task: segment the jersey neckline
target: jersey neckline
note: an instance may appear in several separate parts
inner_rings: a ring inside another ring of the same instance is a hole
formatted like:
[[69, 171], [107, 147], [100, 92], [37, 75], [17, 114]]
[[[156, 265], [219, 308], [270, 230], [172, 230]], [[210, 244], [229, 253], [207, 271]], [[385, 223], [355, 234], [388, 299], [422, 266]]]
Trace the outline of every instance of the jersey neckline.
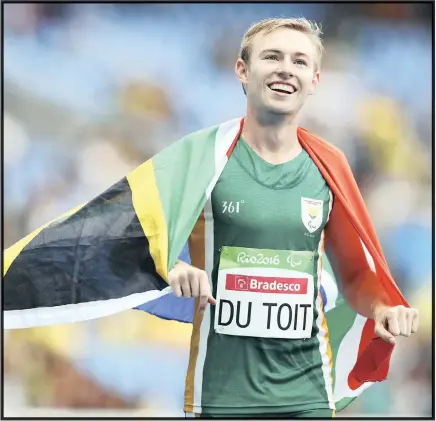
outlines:
[[[304, 149], [296, 156], [290, 160], [279, 164], [272, 164], [265, 160], [240, 136], [230, 157], [234, 157], [242, 169], [259, 184], [267, 188], [274, 190], [284, 190], [293, 188], [302, 182], [310, 170], [310, 157]], [[279, 172], [283, 173], [280, 178], [270, 183], [261, 180], [257, 173]], [[293, 178], [287, 181], [283, 181], [283, 177], [292, 175]]]

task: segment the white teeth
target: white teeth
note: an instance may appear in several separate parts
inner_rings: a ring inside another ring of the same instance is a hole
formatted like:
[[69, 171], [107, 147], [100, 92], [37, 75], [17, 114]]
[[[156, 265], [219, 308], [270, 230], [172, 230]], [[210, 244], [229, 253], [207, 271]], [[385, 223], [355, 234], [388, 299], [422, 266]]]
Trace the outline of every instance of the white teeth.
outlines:
[[269, 85], [270, 88], [276, 90], [280, 90], [285, 91], [290, 93], [294, 93], [295, 91], [295, 89], [291, 86], [286, 84], [278, 83], [271, 83], [273, 84]]

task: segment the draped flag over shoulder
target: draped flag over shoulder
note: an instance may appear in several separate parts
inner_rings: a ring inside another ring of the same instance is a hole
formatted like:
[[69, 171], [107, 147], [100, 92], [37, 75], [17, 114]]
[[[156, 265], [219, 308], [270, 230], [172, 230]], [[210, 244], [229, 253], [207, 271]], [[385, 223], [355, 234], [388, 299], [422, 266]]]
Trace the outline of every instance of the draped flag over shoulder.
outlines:
[[[13, 329], [76, 322], [102, 317], [136, 307], [159, 317], [189, 323], [193, 321], [194, 301], [176, 298], [166, 282], [169, 270], [180, 256], [242, 131], [244, 119], [236, 119], [189, 135], [165, 149], [97, 197], [36, 230], [4, 252], [3, 302], [5, 329]], [[372, 383], [386, 379], [393, 346], [374, 336], [374, 322], [359, 315], [345, 302], [338, 287], [339, 274], [332, 272], [328, 259], [324, 256], [321, 289], [329, 330], [329, 337], [333, 361], [334, 395], [338, 412], [345, 407]], [[360, 247], [362, 259], [376, 276], [382, 290], [392, 305], [407, 305], [394, 283], [350, 169], [342, 153], [321, 139], [300, 128], [298, 134], [300, 142], [318, 167], [332, 190], [335, 200], [330, 223], [334, 228], [342, 217], [351, 221], [352, 232], [346, 234], [347, 247]]]

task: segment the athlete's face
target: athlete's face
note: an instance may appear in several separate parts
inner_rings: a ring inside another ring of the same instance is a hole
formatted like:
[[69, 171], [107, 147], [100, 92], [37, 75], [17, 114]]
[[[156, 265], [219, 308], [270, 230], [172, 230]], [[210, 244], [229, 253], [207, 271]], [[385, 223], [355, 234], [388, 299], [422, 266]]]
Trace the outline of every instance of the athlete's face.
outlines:
[[261, 33], [255, 36], [251, 45], [250, 58], [248, 64], [239, 58], [236, 64], [236, 72], [239, 79], [245, 86], [248, 104], [259, 110], [263, 110], [271, 113], [284, 115], [294, 114], [300, 110], [309, 94], [313, 94], [319, 81], [319, 73], [317, 69], [317, 62], [318, 58], [315, 45], [307, 35], [296, 30], [285, 28], [280, 28], [268, 34]]

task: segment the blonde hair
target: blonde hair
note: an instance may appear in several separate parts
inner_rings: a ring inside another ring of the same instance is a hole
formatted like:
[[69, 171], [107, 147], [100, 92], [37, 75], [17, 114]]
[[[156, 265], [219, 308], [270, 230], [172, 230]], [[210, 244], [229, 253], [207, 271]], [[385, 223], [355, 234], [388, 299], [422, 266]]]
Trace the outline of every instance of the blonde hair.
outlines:
[[286, 28], [299, 31], [309, 36], [314, 43], [318, 54], [317, 69], [319, 69], [324, 49], [321, 38], [322, 32], [321, 27], [316, 22], [310, 21], [305, 18], [269, 18], [271, 19], [266, 19], [252, 25], [243, 36], [240, 48], [239, 57], [247, 63], [249, 62], [250, 56], [250, 48], [255, 37], [260, 33], [268, 34], [279, 28]]

